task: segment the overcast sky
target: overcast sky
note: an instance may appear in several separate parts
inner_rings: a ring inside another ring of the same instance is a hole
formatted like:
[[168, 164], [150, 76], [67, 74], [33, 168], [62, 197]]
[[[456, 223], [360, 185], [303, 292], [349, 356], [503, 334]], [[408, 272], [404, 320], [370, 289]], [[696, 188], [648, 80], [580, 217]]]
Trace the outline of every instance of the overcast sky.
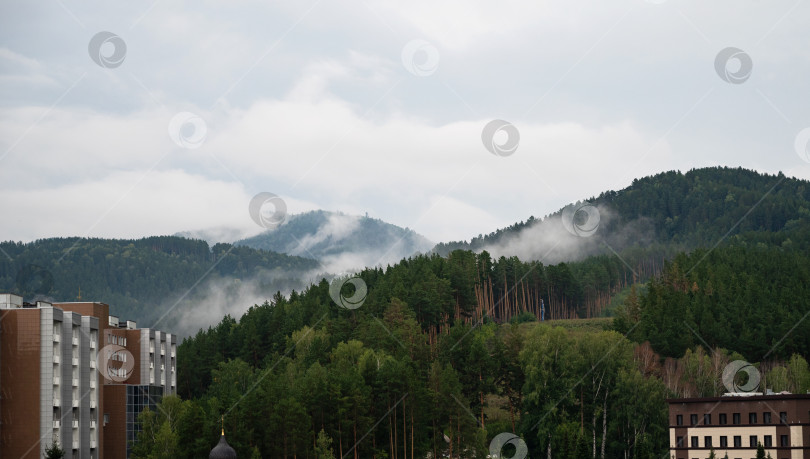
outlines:
[[[743, 1], [668, 0], [534, 1], [423, 0], [397, 1], [186, 1], [2, 0], [0, 12], [0, 240], [30, 240], [53, 236], [134, 237], [225, 227], [257, 233], [247, 205], [255, 194], [268, 191], [283, 198], [291, 214], [319, 208], [368, 215], [414, 229], [435, 241], [466, 239], [529, 217], [550, 214], [570, 202], [628, 186], [634, 178], [667, 170], [726, 165], [810, 179], [810, 164], [801, 131], [810, 126], [810, 3], [797, 0]], [[491, 120], [505, 120], [515, 127], [496, 131], [494, 149], [520, 141], [512, 154], [493, 155], [482, 142], [482, 131]]]

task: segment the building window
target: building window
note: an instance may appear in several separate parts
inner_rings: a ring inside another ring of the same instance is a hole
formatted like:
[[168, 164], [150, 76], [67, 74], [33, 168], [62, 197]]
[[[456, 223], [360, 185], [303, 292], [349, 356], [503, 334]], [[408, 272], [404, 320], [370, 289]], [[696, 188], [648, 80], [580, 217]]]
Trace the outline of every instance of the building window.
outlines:
[[741, 440], [741, 436], [734, 436], [734, 447], [741, 447], [742, 443]]
[[711, 414], [704, 414], [704, 425], [711, 425]]
[[757, 413], [753, 412], [751, 413], [749, 413], [749, 424], [753, 425], [757, 424]]
[[727, 437], [728, 436], [720, 436], [720, 446], [721, 448], [725, 448], [728, 446]]
[[780, 422], [784, 424], [787, 424], [787, 413], [785, 412], [780, 412]]
[[677, 438], [677, 442], [676, 446], [679, 447], [683, 447], [684, 445], [684, 437], [682, 436], [678, 436]]
[[690, 423], [692, 426], [696, 426], [698, 423], [698, 418], [697, 414], [691, 414], [690, 417]]
[[679, 414], [680, 415], [676, 415], [676, 425], [681, 426], [683, 425], [683, 416]]
[[699, 441], [697, 436], [692, 436], [691, 439], [691, 446], [692, 448], [696, 448], [699, 447]]
[[753, 435], [749, 436], [749, 445], [750, 447], [755, 448], [758, 446], [757, 436], [756, 435]]
[[788, 435], [781, 435], [780, 438], [780, 446], [785, 447], [789, 446]]
[[763, 423], [765, 424], [769, 424], [772, 422], [772, 418], [771, 417], [772, 413], [770, 412], [763, 412]]
[[765, 447], [772, 447], [772, 436], [770, 435], [765, 435], [763, 438], [763, 443]]
[[710, 436], [704, 436], [704, 447], [709, 448], [713, 447], [712, 446], [712, 437]]
[[727, 423], [727, 416], [725, 413], [721, 413], [720, 415], [719, 413], [719, 421], [720, 425], [726, 425]]
[[733, 424], [735, 425], [739, 425], [741, 422], [741, 417], [740, 413], [733, 413]]

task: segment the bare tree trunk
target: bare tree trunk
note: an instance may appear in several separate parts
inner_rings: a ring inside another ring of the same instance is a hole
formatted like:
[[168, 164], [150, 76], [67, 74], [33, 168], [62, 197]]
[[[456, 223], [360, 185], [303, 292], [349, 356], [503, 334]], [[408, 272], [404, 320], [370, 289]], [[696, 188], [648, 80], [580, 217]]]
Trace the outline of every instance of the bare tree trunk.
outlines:
[[601, 458], [604, 459], [605, 457], [606, 436], [607, 420], [607, 400], [609, 391], [610, 390], [606, 389], [604, 398], [603, 403], [602, 430], [601, 453]]
[[406, 412], [404, 403], [405, 403], [403, 399], [403, 407], [402, 411], [403, 415], [403, 459], [407, 459], [407, 433], [406, 416]]
[[397, 428], [396, 404], [393, 410], [393, 415], [392, 422], [394, 426], [394, 442], [393, 455], [393, 459], [396, 459], [397, 457], [398, 433]]

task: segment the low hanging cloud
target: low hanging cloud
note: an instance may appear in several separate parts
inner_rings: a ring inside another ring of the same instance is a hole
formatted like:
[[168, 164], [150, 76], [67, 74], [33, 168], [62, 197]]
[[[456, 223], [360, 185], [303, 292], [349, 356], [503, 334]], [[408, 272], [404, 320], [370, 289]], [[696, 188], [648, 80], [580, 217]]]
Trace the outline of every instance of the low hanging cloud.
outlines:
[[[559, 212], [541, 220], [536, 220], [516, 233], [507, 234], [497, 242], [485, 245], [477, 251], [486, 250], [496, 258], [502, 256], [508, 257], [516, 256], [522, 260], [537, 260], [547, 264], [577, 261], [593, 255], [617, 252], [634, 245], [645, 245], [651, 243], [655, 237], [654, 229], [649, 220], [641, 218], [630, 222], [618, 223], [616, 213], [607, 206], [599, 205], [593, 206], [587, 203], [577, 203], [567, 207], [571, 212]], [[590, 209], [590, 214], [584, 213]]]

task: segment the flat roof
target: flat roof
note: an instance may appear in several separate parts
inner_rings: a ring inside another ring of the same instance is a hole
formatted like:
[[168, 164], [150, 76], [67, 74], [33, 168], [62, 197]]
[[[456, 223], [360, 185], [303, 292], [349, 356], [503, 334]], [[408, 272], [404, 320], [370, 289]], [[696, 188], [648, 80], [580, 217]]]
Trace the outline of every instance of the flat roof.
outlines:
[[711, 397], [689, 398], [685, 398], [665, 399], [669, 404], [679, 403], [719, 402], [761, 401], [764, 400], [790, 400], [795, 399], [806, 400], [810, 400], [810, 394], [777, 394], [764, 395], [732, 395]]

